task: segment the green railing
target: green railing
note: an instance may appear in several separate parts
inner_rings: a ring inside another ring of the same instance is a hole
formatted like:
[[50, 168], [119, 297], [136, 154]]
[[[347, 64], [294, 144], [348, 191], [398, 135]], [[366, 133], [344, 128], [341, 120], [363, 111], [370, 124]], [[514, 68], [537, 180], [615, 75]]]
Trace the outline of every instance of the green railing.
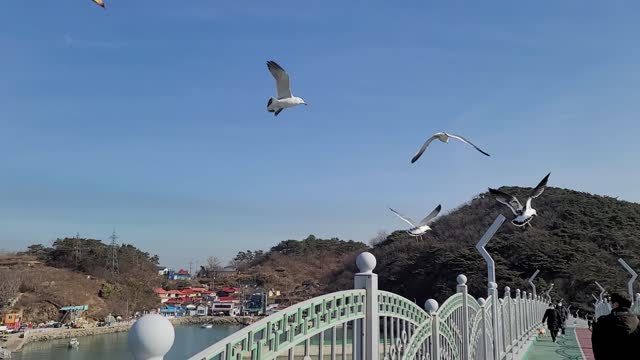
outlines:
[[[423, 308], [400, 295], [378, 290], [377, 275], [373, 273], [376, 261], [371, 253], [362, 253], [356, 258], [360, 272], [355, 275], [354, 289], [325, 295], [311, 299], [282, 310], [238, 331], [192, 356], [189, 360], [268, 360], [272, 359], [305, 360], [313, 359], [326, 360], [398, 360], [403, 359], [434, 360], [507, 359], [526, 349], [535, 335], [535, 326], [540, 323], [546, 302], [542, 298], [516, 290], [515, 297], [511, 297], [509, 288], [505, 288], [504, 298], [498, 298], [495, 284], [491, 283], [487, 300], [474, 298], [468, 294], [465, 275], [457, 277], [457, 291], [440, 306], [434, 299], [428, 300]], [[144, 317], [136, 323], [130, 333], [130, 341], [136, 359], [149, 360], [161, 359], [173, 343], [173, 329], [167, 320], [156, 315]]]

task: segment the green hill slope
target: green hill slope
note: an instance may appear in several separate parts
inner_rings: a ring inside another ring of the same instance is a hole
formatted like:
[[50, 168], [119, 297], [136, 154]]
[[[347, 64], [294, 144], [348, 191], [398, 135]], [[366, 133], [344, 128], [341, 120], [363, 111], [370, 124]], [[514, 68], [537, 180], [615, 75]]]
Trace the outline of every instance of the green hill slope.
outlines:
[[[486, 297], [486, 265], [474, 246], [500, 212], [508, 219], [487, 246], [496, 263], [496, 273], [501, 295], [504, 285], [529, 291], [526, 281], [536, 269], [540, 270], [536, 284], [539, 294], [547, 289], [550, 282], [554, 282], [553, 298], [556, 302], [562, 298], [576, 306], [591, 310], [592, 293], [599, 293], [593, 281], [597, 281], [611, 291], [626, 291], [627, 273], [616, 261], [621, 256], [634, 268], [640, 270], [640, 205], [611, 198], [558, 188], [549, 188], [533, 202], [539, 216], [532, 221], [533, 227], [523, 230], [510, 224], [512, 215], [509, 209], [485, 193], [437, 220], [432, 231], [420, 242], [397, 230], [372, 250], [378, 261], [376, 270], [380, 278], [380, 288], [401, 294], [420, 303], [429, 298], [443, 300], [454, 291], [456, 275], [463, 273], [467, 275], [471, 295]], [[334, 289], [351, 287], [354, 266], [350, 266], [333, 281]], [[531, 189], [505, 187], [501, 189], [524, 199]]]

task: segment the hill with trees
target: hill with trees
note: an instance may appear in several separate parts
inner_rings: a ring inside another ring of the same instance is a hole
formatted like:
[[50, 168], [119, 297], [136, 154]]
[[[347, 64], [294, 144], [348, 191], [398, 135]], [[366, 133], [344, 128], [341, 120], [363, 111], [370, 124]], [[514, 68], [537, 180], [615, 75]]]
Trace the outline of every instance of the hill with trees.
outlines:
[[[375, 271], [379, 274], [380, 288], [398, 293], [421, 304], [430, 297], [442, 302], [454, 291], [458, 274], [466, 274], [470, 293], [477, 297], [486, 297], [486, 264], [475, 248], [477, 242], [499, 214], [504, 214], [507, 220], [486, 247], [496, 261], [496, 275], [501, 295], [505, 286], [531, 291], [526, 282], [536, 269], [540, 270], [536, 283], [538, 293], [545, 291], [552, 281], [555, 285], [551, 294], [554, 301], [564, 300], [585, 310], [592, 310], [593, 294], [600, 293], [593, 281], [597, 281], [610, 291], [626, 292], [629, 275], [616, 261], [621, 256], [634, 268], [640, 271], [640, 204], [623, 201], [610, 197], [557, 188], [549, 188], [533, 202], [539, 216], [533, 219], [531, 228], [524, 229], [513, 226], [510, 221], [513, 217], [509, 209], [487, 193], [481, 194], [469, 202], [438, 218], [423, 241], [417, 241], [402, 231], [395, 231], [383, 241], [379, 241], [371, 251], [377, 258], [378, 264]], [[330, 290], [350, 288], [355, 267], [352, 262], [331, 283]], [[502, 190], [525, 200], [531, 189], [503, 186]]]
[[239, 252], [232, 262], [235, 267], [241, 271], [239, 278], [235, 279], [238, 283], [252, 285], [262, 288], [279, 290], [283, 295], [282, 303], [294, 303], [326, 292], [330, 282], [350, 263], [354, 262], [357, 254], [368, 249], [366, 244], [351, 240], [345, 241], [337, 238], [325, 239], [316, 238], [313, 234], [308, 237], [302, 240], [285, 240], [274, 246], [268, 252], [247, 250]]
[[132, 315], [135, 311], [152, 309], [159, 307], [159, 300], [153, 291], [154, 287], [160, 286], [162, 281], [156, 270], [158, 258], [127, 244], [122, 244], [115, 247], [117, 261], [115, 269], [111, 260], [112, 248], [100, 240], [75, 238], [56, 239], [50, 247], [39, 244], [29, 246], [27, 251], [17, 254], [0, 256], [0, 275], [3, 279], [1, 287], [5, 290], [0, 298], [0, 307], [8, 305], [16, 309], [24, 309], [24, 319], [28, 321], [43, 321], [57, 318], [58, 306], [77, 305], [89, 305], [88, 317], [101, 320], [109, 313], [126, 317]]

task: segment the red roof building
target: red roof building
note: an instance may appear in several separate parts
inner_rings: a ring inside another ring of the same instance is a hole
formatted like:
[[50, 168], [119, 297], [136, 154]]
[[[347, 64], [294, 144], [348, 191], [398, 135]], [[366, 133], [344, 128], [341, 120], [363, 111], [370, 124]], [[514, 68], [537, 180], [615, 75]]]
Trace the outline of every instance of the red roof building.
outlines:
[[236, 298], [230, 297], [218, 297], [218, 302], [232, 302], [237, 300]]

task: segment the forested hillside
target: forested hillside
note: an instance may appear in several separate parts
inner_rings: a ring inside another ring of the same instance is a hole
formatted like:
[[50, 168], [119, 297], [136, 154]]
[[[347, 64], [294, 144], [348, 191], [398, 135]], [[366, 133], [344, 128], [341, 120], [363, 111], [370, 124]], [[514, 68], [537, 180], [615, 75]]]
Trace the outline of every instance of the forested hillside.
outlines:
[[64, 238], [55, 240], [50, 248], [39, 244], [29, 246], [27, 251], [11, 256], [0, 257], [11, 261], [0, 262], [0, 270], [6, 290], [0, 298], [0, 307], [7, 304], [12, 299], [17, 299], [13, 305], [17, 309], [24, 309], [24, 320], [35, 321], [43, 321], [56, 318], [59, 306], [76, 305], [89, 305], [89, 310], [86, 315], [90, 318], [101, 319], [110, 313], [130, 317], [135, 311], [153, 309], [159, 307], [159, 301], [152, 289], [161, 285], [162, 281], [156, 270], [158, 258], [127, 244], [122, 244], [115, 247], [117, 262], [112, 261], [112, 248], [100, 240], [75, 238]]
[[[496, 262], [497, 279], [501, 293], [504, 286], [529, 290], [525, 280], [537, 269], [541, 270], [537, 280], [538, 293], [544, 292], [552, 281], [556, 284], [552, 294], [555, 302], [562, 298], [587, 310], [593, 301], [591, 294], [599, 292], [594, 284], [596, 280], [610, 291], [626, 291], [627, 273], [616, 261], [621, 256], [634, 268], [640, 270], [640, 205], [607, 197], [558, 188], [549, 188], [533, 202], [539, 216], [532, 221], [533, 227], [525, 230], [509, 224], [513, 213], [485, 192], [470, 202], [439, 218], [433, 225], [433, 230], [420, 242], [397, 230], [372, 250], [378, 261], [376, 270], [380, 278], [380, 288], [396, 292], [420, 302], [432, 297], [441, 301], [454, 291], [456, 275], [463, 273], [467, 275], [471, 292], [475, 297], [486, 296], [486, 265], [474, 246], [498, 215], [503, 213], [508, 219], [487, 247]], [[355, 265], [351, 265], [332, 282], [332, 290], [351, 287]], [[502, 189], [524, 200], [531, 189], [504, 187]]]
[[303, 300], [326, 292], [330, 282], [338, 275], [342, 273], [345, 267], [354, 262], [357, 254], [368, 249], [368, 246], [363, 243], [350, 240], [346, 241], [337, 238], [327, 239], [320, 239], [310, 234], [305, 240], [284, 240], [266, 252], [244, 251], [239, 253], [234, 260], [236, 267], [243, 270], [243, 282], [261, 287], [278, 289], [287, 295], [285, 303]]

